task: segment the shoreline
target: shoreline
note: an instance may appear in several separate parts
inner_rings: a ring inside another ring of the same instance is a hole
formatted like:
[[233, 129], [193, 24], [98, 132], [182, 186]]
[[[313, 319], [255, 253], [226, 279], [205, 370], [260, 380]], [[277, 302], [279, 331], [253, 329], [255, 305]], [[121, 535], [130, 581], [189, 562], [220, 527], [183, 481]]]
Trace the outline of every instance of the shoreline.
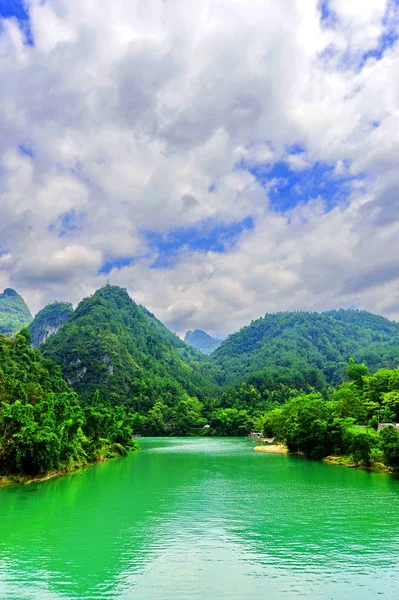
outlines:
[[[13, 485], [27, 485], [44, 482], [54, 478], [63, 476], [77, 472], [97, 464], [105, 461], [123, 457], [125, 455], [116, 453], [111, 456], [104, 454], [100, 455], [96, 460], [52, 471], [50, 471], [44, 474], [32, 476], [20, 474], [0, 475], [0, 489], [6, 487]], [[135, 451], [135, 449], [128, 449], [127, 452]]]
[[259, 452], [273, 454], [288, 454], [288, 450], [285, 445], [279, 444], [268, 444], [270, 445], [260, 446], [261, 445], [257, 446], [254, 447], [254, 451]]
[[43, 475], [31, 477], [27, 475], [8, 475], [0, 476], [0, 488], [7, 487], [11, 485], [28, 485], [34, 483], [39, 483], [74, 472], [87, 467], [94, 463], [89, 464], [75, 467], [70, 469], [60, 470], [52, 472], [47, 473]]
[[375, 473], [384, 473], [392, 475], [396, 475], [399, 474], [382, 463], [377, 463], [368, 467], [364, 465], [355, 464], [352, 459], [348, 456], [331, 455], [322, 459], [322, 463], [323, 462], [330, 465], [341, 466], [354, 469], [360, 469]]
[[[360, 469], [375, 473], [383, 473], [391, 475], [398, 475], [398, 472], [391, 469], [382, 463], [376, 463], [375, 465], [369, 466], [355, 464], [352, 459], [348, 456], [331, 455], [324, 458], [319, 461], [327, 464], [337, 466], [343, 466], [347, 468]], [[287, 447], [282, 444], [270, 444], [263, 446], [255, 446], [253, 450], [260, 453], [277, 454], [295, 456], [302, 456], [305, 458], [301, 453], [289, 453]]]

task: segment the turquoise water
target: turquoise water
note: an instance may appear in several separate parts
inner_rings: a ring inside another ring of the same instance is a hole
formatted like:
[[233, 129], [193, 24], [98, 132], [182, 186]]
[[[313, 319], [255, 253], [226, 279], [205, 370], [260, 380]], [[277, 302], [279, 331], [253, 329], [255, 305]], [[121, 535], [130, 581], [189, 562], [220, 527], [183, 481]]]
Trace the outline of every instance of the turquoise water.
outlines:
[[111, 460], [74, 474], [39, 484], [0, 489], [0, 599], [135, 599], [139, 600], [246, 599], [252, 595], [266, 600], [307, 598], [313, 600], [348, 599], [352, 600], [399, 599], [399, 481], [389, 476], [322, 464], [294, 457], [254, 453], [252, 442], [245, 439], [154, 439], [141, 440], [142, 451], [121, 459]]

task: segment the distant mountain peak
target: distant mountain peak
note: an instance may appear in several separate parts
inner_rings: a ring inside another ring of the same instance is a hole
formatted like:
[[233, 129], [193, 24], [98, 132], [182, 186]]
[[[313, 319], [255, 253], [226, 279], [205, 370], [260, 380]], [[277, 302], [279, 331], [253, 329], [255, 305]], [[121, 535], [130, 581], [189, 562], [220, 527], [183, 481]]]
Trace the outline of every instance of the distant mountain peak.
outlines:
[[32, 321], [32, 316], [30, 311], [23, 298], [12, 288], [6, 288], [2, 294], [0, 294], [0, 333], [1, 333], [7, 336], [12, 336], [25, 327]]
[[107, 284], [89, 297], [82, 300], [66, 323], [40, 347], [44, 355], [55, 360], [61, 367], [64, 376], [86, 402], [97, 391], [112, 404], [123, 404], [137, 411], [147, 412], [152, 406], [155, 398], [161, 398], [170, 404], [185, 393], [201, 401], [214, 392], [214, 384], [201, 374], [197, 363], [201, 360], [200, 354], [188, 346], [146, 309], [133, 301], [125, 289]]
[[222, 342], [222, 340], [214, 338], [204, 331], [197, 329], [193, 331], [187, 331], [185, 338], [185, 342], [203, 353], [208, 355], [218, 348]]
[[2, 294], [0, 294], [0, 297], [4, 297], [2, 298], [9, 297], [21, 297], [14, 289], [10, 288], [6, 288]]

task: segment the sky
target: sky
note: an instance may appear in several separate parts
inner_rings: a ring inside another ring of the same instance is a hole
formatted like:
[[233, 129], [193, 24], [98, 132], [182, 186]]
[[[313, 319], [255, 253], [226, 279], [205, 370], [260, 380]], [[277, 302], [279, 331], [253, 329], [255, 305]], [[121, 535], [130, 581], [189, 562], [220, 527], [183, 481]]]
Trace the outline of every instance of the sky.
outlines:
[[284, 310], [323, 310], [354, 307], [399, 319], [399, 2], [395, 0], [103, 0], [0, 0], [0, 291], [9, 286], [21, 293], [34, 313], [54, 299], [77, 303], [107, 282], [125, 287], [134, 300], [144, 305], [179, 335], [196, 328], [224, 336], [266, 313]]

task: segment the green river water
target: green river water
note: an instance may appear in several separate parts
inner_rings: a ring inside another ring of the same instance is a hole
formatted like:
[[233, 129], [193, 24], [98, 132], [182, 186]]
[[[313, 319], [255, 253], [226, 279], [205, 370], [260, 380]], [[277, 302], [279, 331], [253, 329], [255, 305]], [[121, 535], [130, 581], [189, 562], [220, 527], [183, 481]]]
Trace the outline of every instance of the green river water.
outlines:
[[142, 450], [124, 458], [108, 461], [64, 477], [37, 484], [0, 489], [0, 599], [93, 599], [182, 600], [259, 599], [370, 600], [399, 598], [399, 481], [391, 476], [323, 464], [295, 457], [254, 453], [251, 441], [244, 439], [156, 438], [141, 440]]

